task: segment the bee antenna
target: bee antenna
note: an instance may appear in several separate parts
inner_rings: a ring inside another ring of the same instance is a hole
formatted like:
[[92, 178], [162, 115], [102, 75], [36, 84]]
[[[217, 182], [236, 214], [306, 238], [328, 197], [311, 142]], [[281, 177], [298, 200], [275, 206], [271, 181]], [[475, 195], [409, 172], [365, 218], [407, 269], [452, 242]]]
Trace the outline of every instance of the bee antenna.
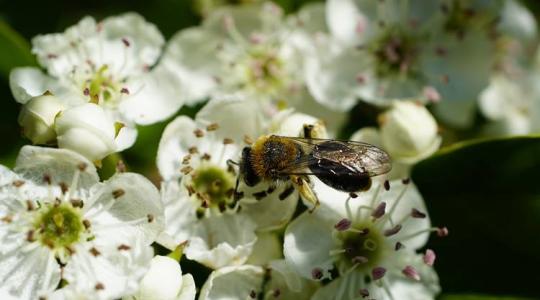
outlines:
[[234, 165], [239, 166], [239, 163], [232, 160], [233, 159], [229, 159], [226, 161], [227, 165], [232, 166], [230, 165]]

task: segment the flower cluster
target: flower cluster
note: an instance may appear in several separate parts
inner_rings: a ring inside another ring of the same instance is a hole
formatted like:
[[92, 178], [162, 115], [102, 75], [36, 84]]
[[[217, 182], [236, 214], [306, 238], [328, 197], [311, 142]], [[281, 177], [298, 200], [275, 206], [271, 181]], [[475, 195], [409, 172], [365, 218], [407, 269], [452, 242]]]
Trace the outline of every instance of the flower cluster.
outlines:
[[[157, 28], [135, 12], [98, 20], [88, 16], [62, 33], [39, 35], [32, 40], [32, 50], [40, 67], [21, 67], [11, 70], [10, 85], [14, 99], [22, 105], [18, 120], [24, 134], [34, 145], [23, 146], [13, 170], [0, 165], [0, 294], [25, 299], [279, 299], [435, 299], [441, 289], [435, 267], [436, 253], [426, 247], [430, 234], [448, 236], [448, 228], [432, 226], [425, 202], [410, 176], [414, 165], [436, 153], [450, 129], [469, 131], [481, 115], [480, 135], [524, 134], [540, 129], [536, 63], [529, 53], [536, 51], [536, 20], [518, 1], [414, 0], [393, 1], [331, 0], [307, 5], [288, 15], [276, 3], [259, 1], [232, 5], [210, 0], [199, 3], [203, 19], [200, 25], [178, 31], [167, 42]], [[175, 116], [161, 135], [156, 157], [159, 180], [152, 182], [138, 174], [126, 172], [122, 163], [110, 179], [97, 172], [105, 157], [133, 146], [137, 137], [137, 125], [153, 124]], [[200, 107], [194, 116], [177, 115], [183, 105]], [[195, 266], [208, 274], [183, 274]], [[342, 141], [345, 121], [353, 134]]]

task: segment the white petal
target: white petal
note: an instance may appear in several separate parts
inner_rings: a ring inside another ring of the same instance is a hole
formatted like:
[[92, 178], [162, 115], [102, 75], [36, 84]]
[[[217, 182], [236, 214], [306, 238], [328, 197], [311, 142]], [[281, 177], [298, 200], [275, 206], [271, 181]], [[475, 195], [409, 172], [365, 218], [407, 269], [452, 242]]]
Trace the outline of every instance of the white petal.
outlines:
[[169, 237], [164, 236], [158, 237], [158, 242], [171, 250], [173, 250], [181, 243], [188, 240], [193, 235], [194, 225], [197, 221], [196, 212], [196, 207], [192, 202], [188, 194], [187, 190], [183, 187], [182, 183], [179, 183], [175, 180], [162, 183], [161, 190], [162, 201], [165, 212], [165, 232]]
[[213, 98], [197, 113], [196, 118], [197, 122], [206, 125], [213, 123], [217, 123], [220, 127], [216, 132], [216, 136], [224, 138], [232, 138], [236, 143], [240, 143], [246, 134], [253, 138], [258, 137], [263, 130], [263, 113], [259, 102], [255, 101], [250, 101], [245, 95], [239, 94], [217, 96]]
[[181, 292], [183, 284], [182, 272], [178, 261], [165, 256], [155, 256], [151, 262], [150, 268], [141, 281], [140, 289], [136, 294], [136, 299], [147, 300], [172, 300], [176, 299], [178, 294]]
[[360, 129], [354, 133], [353, 134], [350, 139], [350, 140], [355, 141], [359, 141], [371, 144], [380, 147], [382, 146], [382, 143], [379, 131], [376, 128], [372, 127], [366, 127]]
[[[141, 175], [133, 173], [122, 173], [114, 176], [101, 184], [92, 189], [92, 197], [87, 205], [84, 206], [85, 211], [84, 216], [90, 219], [93, 227], [104, 227], [95, 235], [114, 240], [120, 236], [131, 236], [136, 235], [141, 237], [146, 244], [152, 243], [164, 227], [164, 213], [159, 193], [155, 186], [147, 179]], [[140, 220], [136, 225], [125, 225], [124, 223]]]
[[474, 101], [446, 101], [444, 100], [437, 103], [433, 106], [434, 115], [438, 117], [442, 124], [448, 124], [454, 127], [463, 129], [471, 127], [474, 121], [474, 115], [475, 117], [477, 103]]
[[[301, 9], [297, 12], [296, 16], [293, 16], [292, 22], [296, 21], [296, 25], [301, 27], [299, 29], [305, 31], [310, 34], [328, 32], [326, 21], [326, 7], [324, 3], [307, 3], [301, 7]], [[294, 17], [298, 18], [295, 21]], [[292, 24], [295, 25], [295, 23]]]
[[517, 1], [513, 0], [504, 1], [504, 4], [501, 15], [501, 23], [499, 23], [499, 30], [516, 38], [527, 41], [535, 39], [537, 34], [537, 24], [534, 16], [524, 5]]
[[0, 282], [2, 282], [2, 288], [19, 299], [35, 299], [55, 289], [60, 281], [60, 268], [53, 255], [46, 247], [38, 247], [31, 250], [23, 250], [20, 248], [14, 252], [4, 254], [0, 255]]
[[255, 228], [255, 224], [248, 218], [237, 215], [224, 214], [219, 216], [202, 219], [197, 225], [196, 231], [191, 239], [185, 251], [186, 257], [193, 260], [215, 269], [229, 265], [239, 265], [244, 263], [250, 254], [256, 241]]
[[331, 33], [342, 43], [349, 46], [357, 46], [365, 42], [369, 35], [372, 26], [375, 26], [373, 19], [375, 19], [377, 15], [376, 11], [377, 3], [370, 1], [364, 1], [364, 5], [362, 5], [361, 9], [357, 6], [359, 1], [349, 0], [329, 0], [326, 4], [326, 20]]
[[[97, 172], [93, 164], [81, 155], [72, 151], [64, 149], [59, 149], [31, 146], [24, 146], [19, 153], [14, 171], [21, 176], [38, 184], [43, 184], [43, 176], [46, 174], [50, 175], [53, 183], [57, 184], [62, 182], [67, 184], [71, 183], [76, 172], [80, 172], [80, 176], [77, 187], [88, 189], [99, 181]], [[84, 165], [84, 171], [79, 171]]]
[[118, 134], [115, 139], [116, 146], [116, 150], [119, 152], [131, 147], [135, 142], [138, 134], [137, 130], [134, 125], [128, 125], [124, 127], [123, 127]]
[[[298, 201], [298, 192], [295, 191], [281, 201], [278, 196], [288, 187], [284, 185], [278, 187], [272, 194], [258, 201], [253, 202], [249, 201], [241, 202], [242, 209], [240, 214], [252, 219], [257, 226], [257, 230], [264, 231], [274, 230], [284, 227], [289, 222], [293, 215]], [[250, 189], [252, 188], [245, 187], [242, 191], [248, 195], [261, 190], [260, 184], [256, 188]]]
[[180, 116], [168, 124], [163, 133], [159, 145], [157, 155], [157, 165], [161, 175], [165, 180], [180, 176], [179, 170], [180, 170], [183, 157], [189, 153], [188, 149], [199, 144], [201, 139], [196, 138], [193, 132], [197, 127], [196, 123], [188, 117], [184, 116]]
[[8, 168], [2, 165], [0, 165], [0, 186], [10, 183], [16, 178], [17, 178], [17, 175]]
[[259, 290], [263, 280], [262, 275], [263, 277], [264, 272], [263, 268], [255, 266], [243, 265], [245, 266], [231, 267], [225, 267], [213, 272], [209, 277], [203, 286], [200, 293], [199, 300], [226, 300], [249, 299], [250, 293]]
[[10, 73], [10, 77], [9, 79], [11, 91], [16, 101], [22, 104], [25, 103], [33, 97], [42, 95], [49, 89], [50, 84], [54, 79], [46, 75], [40, 70], [38, 68], [30, 67], [20, 67], [13, 69]]
[[145, 125], [152, 124], [170, 117], [183, 105], [182, 99], [175, 91], [177, 83], [173, 78], [171, 73], [165, 68], [158, 66], [145, 76], [143, 76], [127, 83], [127, 87], [130, 94], [126, 96], [120, 103], [119, 109], [125, 118], [138, 124]]
[[182, 285], [180, 293], [176, 299], [177, 300], [194, 300], [196, 295], [196, 286], [192, 275], [191, 274], [187, 274], [183, 276], [182, 277]]
[[333, 224], [328, 223], [326, 220], [319, 218], [318, 210], [314, 213], [304, 213], [293, 221], [287, 228], [285, 233], [284, 250], [284, 254], [287, 262], [302, 276], [309, 279], [313, 279], [312, 274], [313, 270], [317, 268], [321, 269], [325, 277], [329, 277], [328, 271], [333, 268], [333, 262], [329, 255], [330, 251], [337, 247], [331, 235]]
[[[360, 298], [359, 290], [366, 287], [364, 284], [364, 278], [365, 274], [361, 272], [352, 272], [350, 273], [338, 278], [327, 285], [322, 287], [316, 291], [311, 300], [339, 299], [351, 299]], [[391, 299], [377, 297], [376, 299], [381, 300], [389, 300]]]
[[[104, 240], [92, 242], [100, 254], [96, 256], [90, 253], [90, 248], [93, 245], [83, 245], [77, 248], [77, 252], [73, 255], [64, 270], [64, 277], [70, 283], [69, 287], [80, 293], [84, 293], [89, 299], [108, 299], [119, 298], [125, 295], [133, 294], [137, 290], [140, 281], [147, 271], [150, 265], [150, 261], [152, 257], [152, 248], [141, 241], [132, 237], [126, 238], [118, 236], [114, 239]], [[129, 250], [121, 250], [117, 248], [121, 245], [129, 247]]]
[[159, 67], [168, 68], [175, 77], [178, 88], [177, 93], [184, 96], [187, 104], [192, 104], [200, 101], [209, 96], [211, 91], [216, 88], [217, 83], [216, 78], [222, 75], [223, 64], [217, 57], [218, 46], [222, 41], [219, 36], [201, 28], [190, 28], [180, 31], [172, 37], [162, 58]]

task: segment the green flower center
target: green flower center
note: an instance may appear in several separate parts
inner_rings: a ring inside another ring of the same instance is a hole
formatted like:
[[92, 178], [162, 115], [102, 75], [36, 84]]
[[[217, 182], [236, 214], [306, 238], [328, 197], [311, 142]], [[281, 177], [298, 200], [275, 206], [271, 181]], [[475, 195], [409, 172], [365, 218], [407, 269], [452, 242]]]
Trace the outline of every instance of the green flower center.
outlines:
[[35, 227], [39, 234], [39, 240], [45, 245], [54, 249], [61, 248], [66, 248], [80, 240], [81, 235], [85, 228], [84, 227], [79, 209], [74, 208], [70, 205], [65, 203], [55, 206], [43, 206], [43, 211], [35, 222]]
[[122, 92], [121, 86], [119, 82], [114, 80], [108, 69], [108, 65], [102, 65], [93, 75], [93, 76], [86, 80], [83, 89], [85, 94], [90, 97], [90, 101], [99, 104], [116, 105], [117, 100]]
[[379, 76], [396, 75], [402, 74], [409, 75], [413, 75], [417, 72], [415, 64], [418, 56], [418, 50], [416, 46], [416, 38], [397, 29], [390, 30], [375, 43], [372, 52], [376, 60], [376, 71]]
[[381, 259], [384, 248], [384, 238], [381, 234], [378, 229], [370, 225], [362, 224], [351, 227], [355, 230], [350, 230], [339, 233], [339, 237], [342, 242], [342, 248], [344, 251], [342, 254], [343, 261], [347, 268], [357, 265], [357, 269], [370, 269], [376, 266]]
[[214, 207], [224, 210], [227, 206], [229, 204], [233, 203], [233, 199], [232, 195], [234, 188], [235, 180], [234, 175], [219, 167], [211, 165], [203, 165], [192, 173], [192, 177], [193, 187], [195, 191], [195, 195], [201, 202], [201, 206], [205, 208]]

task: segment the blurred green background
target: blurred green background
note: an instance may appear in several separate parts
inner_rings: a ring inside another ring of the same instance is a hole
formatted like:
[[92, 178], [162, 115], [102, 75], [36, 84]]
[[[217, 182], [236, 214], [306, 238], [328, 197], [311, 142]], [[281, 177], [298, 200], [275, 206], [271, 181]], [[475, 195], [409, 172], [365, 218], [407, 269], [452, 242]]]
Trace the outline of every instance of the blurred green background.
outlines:
[[[463, 296], [463, 294], [483, 294], [525, 297], [529, 299], [540, 299], [540, 137], [527, 137], [460, 144], [442, 151], [433, 157], [421, 163], [414, 169], [413, 178], [426, 200], [434, 225], [447, 225], [451, 233], [447, 239], [432, 239], [428, 247], [435, 249], [439, 256], [436, 265], [445, 295], [441, 298], [446, 300], [467, 299], [520, 299], [511, 297], [500, 297]], [[0, 164], [12, 167], [20, 146], [29, 142], [22, 138], [17, 120], [20, 107], [13, 99], [9, 87], [9, 71], [13, 66], [34, 65], [34, 59], [29, 53], [30, 46], [29, 41], [35, 35], [61, 31], [79, 21], [83, 16], [90, 15], [98, 19], [128, 11], [136, 11], [158, 27], [167, 39], [180, 29], [198, 24], [201, 19], [194, 2], [185, 0], [138, 1], [24, 1], [0, 0], [0, 152]], [[139, 129], [139, 137], [135, 146], [121, 154], [129, 170], [141, 173], [156, 182], [160, 179], [155, 166], [155, 156], [161, 133], [169, 120]], [[279, 4], [288, 12], [296, 11], [306, 0], [278, 0]], [[357, 107], [350, 113], [364, 121], [374, 114], [371, 108]], [[540, 15], [540, 1], [532, 0], [525, 2], [536, 16]], [[110, 157], [102, 171], [105, 176], [113, 170], [114, 161], [120, 157]], [[345, 137], [364, 124], [348, 124], [340, 136]], [[185, 107], [178, 113], [193, 116], [200, 107]]]

